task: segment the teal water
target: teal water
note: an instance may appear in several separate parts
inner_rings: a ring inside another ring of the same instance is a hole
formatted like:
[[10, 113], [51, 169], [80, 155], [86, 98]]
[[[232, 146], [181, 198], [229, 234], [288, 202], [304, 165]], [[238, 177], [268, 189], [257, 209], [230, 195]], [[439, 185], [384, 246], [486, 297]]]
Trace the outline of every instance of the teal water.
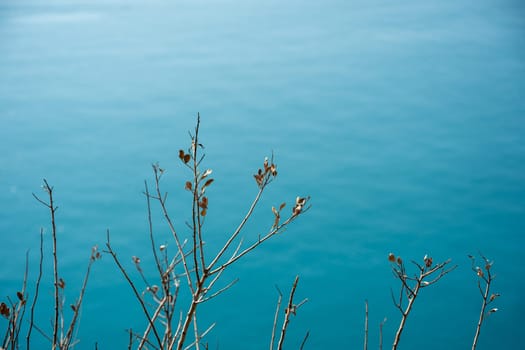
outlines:
[[[466, 349], [471, 345], [481, 301], [467, 255], [483, 253], [495, 261], [494, 290], [503, 294], [496, 304], [500, 311], [486, 319], [478, 349], [525, 348], [520, 324], [525, 305], [521, 265], [524, 244], [525, 210], [525, 9], [520, 1], [403, 1], [197, 1], [4, 1], [0, 6], [0, 232], [3, 248], [0, 269], [0, 299], [19, 290], [27, 248], [30, 252], [30, 282], [35, 279], [40, 226], [46, 229], [46, 248], [50, 250], [49, 221], [46, 210], [32, 198], [31, 192], [41, 194], [42, 177], [55, 186], [62, 274], [68, 283], [68, 303], [74, 299], [93, 244], [103, 248], [106, 228], [111, 230], [113, 243], [123, 261], [136, 254], [148, 263], [146, 205], [142, 194], [144, 179], [152, 180], [150, 163], [158, 162], [167, 169], [165, 184], [176, 225], [184, 231], [189, 198], [181, 188], [189, 175], [177, 161], [178, 149], [185, 148], [198, 111], [202, 117], [201, 138], [206, 147], [206, 166], [213, 169], [216, 181], [210, 191], [210, 212], [206, 223], [210, 249], [215, 249], [239, 221], [257, 190], [251, 174], [273, 150], [279, 172], [244, 236], [250, 241], [271, 224], [271, 206], [303, 194], [312, 196], [312, 209], [280, 236], [261, 247], [226, 275], [225, 283], [238, 275], [240, 281], [230, 290], [205, 306], [201, 315], [202, 327], [218, 322], [207, 339], [213, 349], [261, 349], [268, 348], [278, 287], [288, 291], [295, 275], [301, 275], [297, 298], [310, 298], [290, 325], [288, 348], [297, 348], [306, 330], [310, 330], [307, 349], [352, 349], [362, 347], [365, 299], [370, 305], [370, 348], [378, 348], [378, 324], [385, 318], [384, 349], [390, 346], [400, 318], [389, 294], [397, 288], [386, 257], [391, 251], [411, 261], [430, 253], [436, 261], [451, 258], [459, 267], [433, 287], [423, 291], [409, 320], [401, 344], [403, 349]], [[94, 266], [82, 314], [78, 349], [122, 349], [128, 344], [125, 329], [145, 326], [138, 305], [107, 255]], [[51, 309], [37, 309], [40, 327], [50, 331]], [[42, 285], [42, 305], [51, 300], [52, 286]], [[167, 232], [160, 219], [155, 223], [160, 238]], [[37, 332], [35, 342], [48, 343]]]

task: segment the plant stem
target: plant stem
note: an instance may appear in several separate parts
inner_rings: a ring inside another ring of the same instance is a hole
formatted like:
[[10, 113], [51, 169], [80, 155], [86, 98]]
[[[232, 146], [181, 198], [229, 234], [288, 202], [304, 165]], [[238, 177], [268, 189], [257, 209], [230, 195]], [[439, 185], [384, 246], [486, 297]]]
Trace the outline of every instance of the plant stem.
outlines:
[[420, 285], [419, 280], [415, 287], [413, 292], [410, 297], [406, 308], [403, 312], [402, 314], [402, 318], [394, 339], [394, 344], [393, 342], [392, 350], [396, 350], [398, 346], [402, 332], [403, 332], [406, 321], [414, 303], [420, 288]]
[[367, 350], [368, 342], [368, 302], [369, 301], [365, 300], [365, 329], [364, 346], [364, 350]]

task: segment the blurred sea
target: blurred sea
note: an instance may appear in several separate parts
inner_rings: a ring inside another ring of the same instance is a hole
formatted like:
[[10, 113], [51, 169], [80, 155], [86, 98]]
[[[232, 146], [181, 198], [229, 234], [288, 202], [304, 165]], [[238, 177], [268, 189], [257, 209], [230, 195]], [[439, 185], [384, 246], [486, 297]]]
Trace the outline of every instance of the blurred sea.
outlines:
[[[241, 279], [232, 289], [204, 306], [199, 318], [203, 329], [215, 321], [217, 325], [207, 337], [211, 349], [267, 349], [277, 298], [276, 285], [286, 294], [296, 274], [301, 275], [296, 299], [310, 298], [291, 323], [286, 348], [296, 349], [309, 329], [308, 349], [353, 349], [363, 347], [364, 301], [369, 300], [370, 348], [378, 348], [379, 323], [385, 318], [384, 347], [389, 348], [400, 318], [389, 293], [399, 288], [389, 269], [388, 252], [419, 262], [426, 253], [440, 261], [451, 258], [458, 268], [419, 296], [401, 342], [402, 349], [465, 349], [471, 346], [481, 300], [467, 254], [483, 254], [494, 260], [494, 291], [503, 294], [494, 305], [500, 310], [486, 319], [478, 349], [525, 349], [521, 324], [525, 306], [522, 261], [525, 238], [525, 7], [521, 1], [274, 1], [243, 1], [5, 0], [0, 3], [0, 231], [2, 254], [0, 269], [0, 300], [5, 300], [21, 288], [26, 253], [29, 249], [31, 287], [36, 279], [40, 228], [44, 226], [46, 253], [51, 251], [48, 211], [33, 199], [32, 192], [44, 197], [40, 187], [44, 177], [55, 189], [61, 274], [67, 282], [67, 306], [75, 299], [93, 245], [104, 246], [106, 228], [111, 230], [113, 247], [132, 272], [131, 255], [140, 256], [148, 274], [155, 273], [150, 256], [143, 180], [152, 181], [151, 163], [159, 162], [166, 170], [164, 189], [170, 193], [168, 205], [181, 234], [186, 234], [191, 199], [182, 187], [190, 174], [178, 161], [178, 150], [189, 145], [188, 131], [194, 128], [197, 112], [202, 116], [201, 137], [206, 153], [204, 166], [213, 169], [216, 182], [209, 188], [210, 206], [206, 223], [208, 248], [214, 252], [243, 216], [257, 190], [252, 174], [273, 151], [279, 172], [243, 236], [249, 243], [272, 224], [271, 206], [287, 200], [289, 208], [297, 195], [311, 195], [312, 209], [280, 235], [251, 254], [224, 276], [224, 285], [237, 276]], [[138, 331], [145, 326], [138, 304], [108, 255], [94, 265], [80, 322], [78, 349], [126, 349], [128, 328]], [[47, 253], [37, 323], [49, 333], [52, 310], [51, 257]], [[171, 244], [166, 225], [155, 215], [155, 231], [160, 242]], [[36, 348], [46, 348], [47, 341], [39, 333], [33, 333]]]

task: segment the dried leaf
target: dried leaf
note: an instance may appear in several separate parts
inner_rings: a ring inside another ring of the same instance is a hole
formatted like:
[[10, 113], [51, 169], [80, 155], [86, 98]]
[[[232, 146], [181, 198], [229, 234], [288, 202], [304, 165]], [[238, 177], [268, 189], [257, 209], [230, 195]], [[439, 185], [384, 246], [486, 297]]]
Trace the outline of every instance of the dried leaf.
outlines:
[[76, 312], [76, 306], [72, 304], [70, 306], [73, 311]]
[[204, 196], [201, 201], [200, 201], [198, 205], [200, 205], [198, 206], [204, 209], [207, 209], [208, 205], [208, 198]]
[[271, 208], [273, 213], [277, 216], [278, 214], [278, 212], [276, 208], [272, 206], [272, 208]]
[[280, 205], [279, 210], [279, 211], [283, 209], [286, 205], [286, 203], [284, 202]]
[[396, 261], [396, 258], [394, 254], [393, 253], [389, 253], [388, 258], [389, 261], [393, 263], [394, 262]]
[[280, 215], [278, 214], [276, 214], [274, 222], [273, 227], [276, 228], [279, 226], [280, 219]]
[[24, 301], [23, 293], [19, 291], [16, 293], [18, 298], [20, 301]]
[[213, 184], [214, 179], [211, 178], [207, 180], [203, 186], [203, 189], [210, 185], [212, 182]]
[[190, 161], [191, 157], [189, 154], [185, 154], [183, 158], [184, 163], [188, 163]]
[[201, 212], [201, 216], [206, 216], [207, 212], [206, 208], [205, 210], [204, 208]]
[[10, 315], [10, 310], [8, 306], [3, 302], [0, 305], [0, 313], [1, 315], [6, 317], [7, 319]]
[[185, 153], [183, 150], [179, 150], [179, 157], [182, 161], [184, 159]]
[[492, 294], [490, 297], [490, 301], [492, 301], [496, 299], [496, 298], [500, 296], [500, 294], [496, 293]]
[[277, 176], [276, 164], [275, 166], [275, 164], [271, 164], [270, 169], [271, 172], [274, 177]]
[[262, 176], [258, 174], [255, 174], [254, 177], [259, 187], [260, 186], [262, 185]]
[[185, 189], [189, 191], [192, 191], [192, 183], [189, 181], [188, 180], [185, 184]]

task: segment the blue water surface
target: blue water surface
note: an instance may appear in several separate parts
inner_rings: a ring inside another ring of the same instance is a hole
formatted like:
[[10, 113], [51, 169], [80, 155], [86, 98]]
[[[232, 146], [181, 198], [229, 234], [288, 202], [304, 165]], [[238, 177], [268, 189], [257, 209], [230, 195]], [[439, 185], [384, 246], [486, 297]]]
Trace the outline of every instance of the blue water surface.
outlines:
[[[201, 138], [207, 154], [202, 166], [213, 169], [214, 184], [209, 188], [210, 206], [205, 226], [208, 250], [215, 252], [241, 220], [258, 190], [252, 175], [273, 152], [279, 172], [243, 235], [249, 243], [272, 225], [271, 206], [287, 201], [289, 211], [297, 195], [311, 195], [312, 208], [283, 233], [260, 247], [224, 275], [221, 287], [239, 276], [236, 286], [203, 306], [199, 314], [202, 330], [217, 322], [206, 339], [212, 349], [268, 349], [278, 293], [275, 286], [287, 294], [296, 275], [301, 276], [295, 300], [309, 299], [290, 323], [286, 348], [297, 349], [308, 330], [307, 349], [354, 349], [363, 347], [365, 299], [369, 304], [369, 348], [379, 347], [379, 323], [386, 318], [383, 330], [384, 348], [389, 348], [401, 317], [390, 296], [400, 287], [392, 275], [387, 258], [389, 252], [420, 262], [426, 253], [439, 262], [450, 258], [459, 267], [419, 296], [400, 343], [403, 349], [465, 349], [471, 346], [482, 300], [467, 254], [484, 254], [494, 261], [494, 290], [502, 295], [493, 305], [500, 311], [486, 318], [477, 349], [525, 348], [521, 324], [525, 305], [521, 261], [525, 239], [525, 8], [521, 1], [274, 1], [242, 1], [4, 0], [0, 5], [0, 225], [2, 253], [0, 298], [3, 302], [21, 288], [28, 249], [30, 293], [38, 271], [39, 231], [44, 228], [45, 250], [44, 275], [36, 317], [39, 328], [50, 334], [52, 313], [51, 239], [48, 210], [33, 198], [32, 193], [46, 198], [40, 187], [45, 177], [55, 189], [60, 273], [67, 282], [66, 306], [75, 301], [93, 245], [103, 249], [108, 228], [115, 251], [138, 282], [130, 256], [140, 256], [148, 276], [154, 277], [148, 232], [144, 179], [152, 186], [151, 163], [159, 162], [166, 170], [163, 182], [173, 219], [181, 235], [187, 235], [191, 198], [182, 188], [191, 175], [178, 161], [178, 149], [187, 149], [198, 111], [201, 116]], [[129, 287], [107, 254], [93, 266], [78, 332], [78, 349], [126, 349], [128, 328], [141, 332], [146, 323]], [[157, 240], [175, 248], [157, 207], [153, 207]], [[48, 341], [34, 330], [34, 345], [46, 349]]]

